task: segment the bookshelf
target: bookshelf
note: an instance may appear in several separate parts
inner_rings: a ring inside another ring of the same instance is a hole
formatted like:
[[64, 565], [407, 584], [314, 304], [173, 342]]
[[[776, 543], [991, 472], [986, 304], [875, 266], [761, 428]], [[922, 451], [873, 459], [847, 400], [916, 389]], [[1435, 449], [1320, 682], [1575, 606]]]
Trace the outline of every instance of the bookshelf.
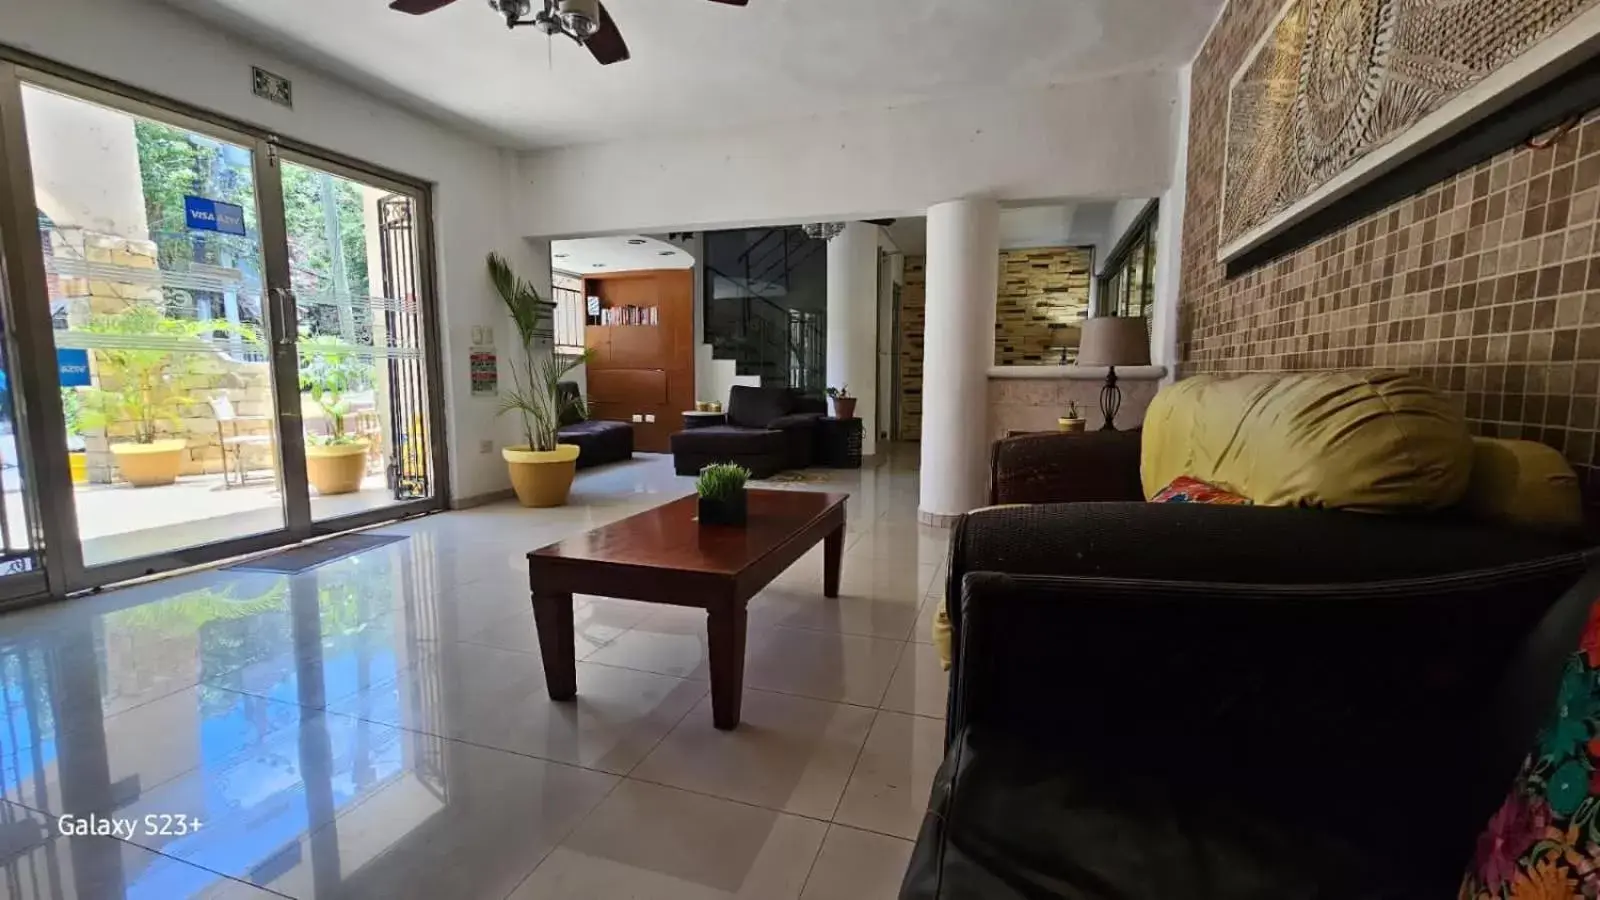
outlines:
[[585, 344], [595, 353], [588, 369], [589, 401], [593, 418], [629, 422], [634, 415], [655, 416], [655, 422], [633, 423], [636, 449], [641, 452], [668, 452], [671, 434], [682, 430], [681, 411], [692, 408], [695, 397], [693, 341], [693, 270], [673, 269], [590, 274], [583, 279], [586, 315]]

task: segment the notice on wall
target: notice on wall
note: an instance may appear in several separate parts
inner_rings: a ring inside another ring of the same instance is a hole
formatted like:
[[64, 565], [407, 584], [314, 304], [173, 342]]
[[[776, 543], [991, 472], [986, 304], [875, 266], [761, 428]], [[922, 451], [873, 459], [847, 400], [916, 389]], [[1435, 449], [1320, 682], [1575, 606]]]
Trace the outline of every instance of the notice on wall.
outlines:
[[498, 380], [497, 357], [492, 348], [474, 348], [469, 355], [470, 363], [471, 390], [472, 396], [498, 396]]

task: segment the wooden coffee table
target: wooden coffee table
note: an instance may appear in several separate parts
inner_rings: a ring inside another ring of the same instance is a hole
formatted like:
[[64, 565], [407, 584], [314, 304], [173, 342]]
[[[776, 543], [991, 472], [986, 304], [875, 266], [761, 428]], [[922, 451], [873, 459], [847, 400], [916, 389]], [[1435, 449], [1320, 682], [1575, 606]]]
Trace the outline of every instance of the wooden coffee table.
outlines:
[[579, 593], [706, 609], [714, 726], [729, 730], [740, 724], [748, 600], [819, 542], [824, 543], [824, 596], [838, 597], [847, 495], [804, 491], [748, 490], [748, 525], [741, 527], [699, 525], [696, 497], [692, 495], [527, 554], [534, 615], [549, 695], [555, 701], [574, 700], [577, 692], [574, 644], [573, 593]]

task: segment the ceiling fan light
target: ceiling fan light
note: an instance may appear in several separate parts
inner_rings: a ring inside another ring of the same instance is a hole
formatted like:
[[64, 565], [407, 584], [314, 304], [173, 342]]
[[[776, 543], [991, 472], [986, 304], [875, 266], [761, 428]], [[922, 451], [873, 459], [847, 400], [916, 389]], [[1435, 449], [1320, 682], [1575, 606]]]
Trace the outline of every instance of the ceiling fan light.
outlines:
[[564, 28], [580, 41], [585, 40], [599, 30], [600, 24], [599, 3], [595, 0], [562, 0], [559, 4], [559, 17]]

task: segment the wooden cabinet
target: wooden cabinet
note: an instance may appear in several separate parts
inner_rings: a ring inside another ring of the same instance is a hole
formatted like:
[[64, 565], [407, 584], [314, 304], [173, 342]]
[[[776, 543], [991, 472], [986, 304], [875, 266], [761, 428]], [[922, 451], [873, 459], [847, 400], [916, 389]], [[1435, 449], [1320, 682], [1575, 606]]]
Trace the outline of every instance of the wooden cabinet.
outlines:
[[633, 416], [655, 416], [655, 423], [634, 423], [636, 450], [643, 452], [668, 452], [670, 435], [683, 429], [681, 412], [691, 408], [695, 400], [693, 330], [694, 291], [692, 269], [621, 272], [587, 276], [584, 280], [585, 297], [599, 297], [602, 309], [655, 310], [655, 325], [587, 325], [585, 341], [595, 356], [587, 368], [590, 411], [592, 418], [630, 422]]

